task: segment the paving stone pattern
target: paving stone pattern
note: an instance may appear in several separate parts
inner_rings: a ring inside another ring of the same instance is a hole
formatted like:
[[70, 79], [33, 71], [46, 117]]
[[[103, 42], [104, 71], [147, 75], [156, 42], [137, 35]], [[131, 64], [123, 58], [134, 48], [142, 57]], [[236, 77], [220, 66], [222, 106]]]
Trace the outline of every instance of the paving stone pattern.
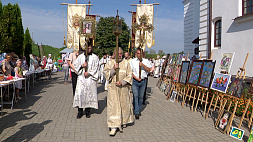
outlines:
[[[148, 98], [146, 104], [143, 108], [142, 115], [139, 120], [136, 120], [134, 124], [125, 128], [123, 133], [117, 133], [115, 137], [110, 137], [108, 133], [109, 131], [106, 121], [107, 119], [107, 109], [106, 104], [107, 92], [103, 90], [103, 86], [98, 83], [98, 92], [99, 110], [92, 110], [91, 118], [87, 119], [84, 115], [81, 119], [76, 119], [77, 109], [72, 107], [72, 102], [73, 98], [72, 91], [72, 84], [65, 85], [63, 80], [64, 74], [61, 72], [52, 75], [52, 80], [48, 80], [40, 81], [38, 87], [31, 88], [30, 92], [28, 94], [28, 100], [23, 99], [15, 105], [14, 110], [10, 110], [10, 106], [6, 105], [3, 111], [4, 115], [0, 119], [0, 140], [6, 142], [13, 141], [22, 142], [20, 141], [57, 142], [88, 142], [93, 141], [97, 142], [114, 141], [118, 142], [127, 141], [131, 142], [134, 141], [168, 141], [172, 142], [177, 141], [189, 141], [193, 142], [197, 141], [201, 142], [206, 141], [237, 141], [237, 140], [220, 132], [214, 128], [214, 121], [211, 117], [205, 120], [200, 112], [191, 112], [189, 107], [182, 108], [180, 102], [173, 103], [167, 100], [165, 95], [159, 90], [155, 86], [158, 79], [153, 78], [149, 78], [147, 91]], [[248, 129], [246, 133], [248, 135]]]

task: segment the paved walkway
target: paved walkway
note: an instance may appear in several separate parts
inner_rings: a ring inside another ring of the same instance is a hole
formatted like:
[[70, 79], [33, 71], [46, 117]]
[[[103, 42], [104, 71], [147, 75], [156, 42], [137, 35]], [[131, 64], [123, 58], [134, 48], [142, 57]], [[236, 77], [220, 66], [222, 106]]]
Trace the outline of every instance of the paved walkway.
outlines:
[[115, 141], [119, 142], [124, 141], [176, 141], [231, 141], [237, 141], [237, 140], [227, 135], [221, 133], [214, 128], [214, 121], [209, 117], [206, 121], [199, 112], [192, 113], [189, 107], [182, 108], [180, 103], [173, 103], [166, 100], [166, 96], [161, 93], [155, 86], [157, 79], [151, 78], [150, 77], [147, 92], [148, 90], [148, 96], [147, 105], [143, 107], [142, 115], [139, 120], [135, 121], [135, 124], [126, 128], [123, 133], [117, 133], [115, 137], [110, 137], [108, 134], [108, 130], [106, 120], [106, 100], [107, 92], [103, 91], [103, 88], [99, 83], [98, 88], [99, 110], [93, 110], [91, 118], [82, 117], [81, 119], [76, 119], [77, 109], [72, 107], [72, 84], [64, 85], [63, 78], [63, 73], [59, 72], [52, 76], [52, 80], [40, 82], [38, 87], [32, 88], [28, 95], [28, 102], [23, 100], [17, 103], [14, 110], [10, 110], [10, 106], [6, 106], [4, 110], [4, 116], [0, 120], [0, 141], [37, 141], [42, 142], [47, 141], [56, 142], [54, 141], [71, 142], [75, 141], [80, 142], [99, 141], [103, 142], [108, 141]]

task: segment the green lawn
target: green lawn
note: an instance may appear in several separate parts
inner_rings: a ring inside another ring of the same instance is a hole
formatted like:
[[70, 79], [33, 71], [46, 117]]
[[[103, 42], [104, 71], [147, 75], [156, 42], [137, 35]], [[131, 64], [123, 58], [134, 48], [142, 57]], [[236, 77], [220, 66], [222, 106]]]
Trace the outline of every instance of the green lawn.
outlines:
[[[60, 55], [59, 51], [63, 50], [58, 48], [57, 48], [47, 45], [43, 45], [44, 50], [46, 58], [47, 56], [48, 58], [48, 54], [52, 54], [52, 58], [55, 59], [53, 58], [57, 59]], [[32, 54], [36, 55], [34, 56], [39, 56], [39, 53], [37, 44], [34, 44], [32, 48]]]

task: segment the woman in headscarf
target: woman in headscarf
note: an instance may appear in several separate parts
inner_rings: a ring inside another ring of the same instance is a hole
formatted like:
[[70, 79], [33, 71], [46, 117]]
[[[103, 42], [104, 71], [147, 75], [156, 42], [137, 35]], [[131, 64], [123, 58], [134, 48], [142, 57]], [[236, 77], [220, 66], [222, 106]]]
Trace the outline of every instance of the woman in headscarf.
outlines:
[[11, 65], [10, 64], [11, 56], [12, 55], [8, 54], [4, 57], [6, 58], [2, 61], [2, 68], [5, 76], [11, 76]]

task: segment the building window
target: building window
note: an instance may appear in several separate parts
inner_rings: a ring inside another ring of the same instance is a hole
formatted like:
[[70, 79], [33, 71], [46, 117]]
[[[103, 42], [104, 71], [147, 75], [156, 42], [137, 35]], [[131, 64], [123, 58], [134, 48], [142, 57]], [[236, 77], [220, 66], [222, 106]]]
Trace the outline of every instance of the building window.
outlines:
[[214, 46], [216, 47], [220, 47], [221, 45], [221, 28], [222, 24], [221, 20], [217, 20], [215, 23], [215, 36], [214, 40], [215, 38], [214, 43], [215, 41]]
[[252, 13], [253, 11], [253, 0], [243, 0], [243, 16], [245, 14]]

